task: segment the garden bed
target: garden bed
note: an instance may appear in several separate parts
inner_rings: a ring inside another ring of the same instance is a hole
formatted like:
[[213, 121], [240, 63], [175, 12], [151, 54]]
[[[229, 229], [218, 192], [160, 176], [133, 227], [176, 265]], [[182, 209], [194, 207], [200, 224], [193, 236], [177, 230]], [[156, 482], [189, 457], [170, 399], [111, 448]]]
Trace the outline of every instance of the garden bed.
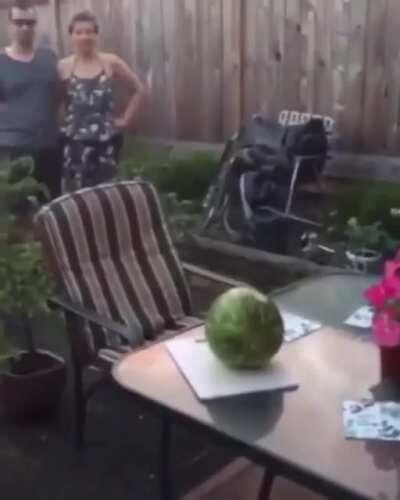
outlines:
[[224, 274], [238, 280], [254, 286], [267, 293], [273, 289], [281, 287], [308, 276], [330, 272], [339, 272], [340, 268], [320, 266], [306, 260], [274, 254], [243, 246], [191, 234], [183, 241], [177, 242], [178, 252], [183, 260], [206, 268], [212, 271]]

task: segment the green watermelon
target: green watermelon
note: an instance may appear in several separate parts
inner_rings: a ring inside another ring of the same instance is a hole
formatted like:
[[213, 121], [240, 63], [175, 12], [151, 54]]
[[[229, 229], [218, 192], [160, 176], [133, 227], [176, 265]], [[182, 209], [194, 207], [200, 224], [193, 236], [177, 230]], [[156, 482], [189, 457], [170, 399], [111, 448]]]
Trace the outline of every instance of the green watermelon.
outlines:
[[220, 360], [230, 367], [241, 369], [254, 369], [263, 367], [279, 350], [283, 342], [284, 327], [282, 318], [276, 305], [268, 297], [254, 289], [245, 287], [238, 287], [231, 289], [218, 297], [209, 310], [206, 320], [206, 334], [210, 348]]

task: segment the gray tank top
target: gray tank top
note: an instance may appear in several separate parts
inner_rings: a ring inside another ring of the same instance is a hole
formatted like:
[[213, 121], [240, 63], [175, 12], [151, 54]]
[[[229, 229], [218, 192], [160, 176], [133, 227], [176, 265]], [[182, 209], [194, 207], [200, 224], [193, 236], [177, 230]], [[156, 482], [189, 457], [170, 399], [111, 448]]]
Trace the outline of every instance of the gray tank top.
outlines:
[[55, 54], [47, 49], [38, 49], [32, 61], [27, 63], [17, 61], [9, 57], [3, 50], [0, 54], [0, 147], [9, 148], [44, 149], [55, 147], [58, 137], [57, 110], [57, 60]]

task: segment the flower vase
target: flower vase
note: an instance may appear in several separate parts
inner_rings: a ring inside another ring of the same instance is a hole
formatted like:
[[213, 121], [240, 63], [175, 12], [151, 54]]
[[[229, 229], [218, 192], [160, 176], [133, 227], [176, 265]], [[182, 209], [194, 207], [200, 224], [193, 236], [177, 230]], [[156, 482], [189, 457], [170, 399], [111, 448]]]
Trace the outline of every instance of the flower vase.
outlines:
[[376, 342], [380, 349], [381, 377], [383, 379], [389, 378], [396, 379], [400, 382], [400, 321], [394, 320], [387, 312], [379, 312], [373, 320], [373, 332]]
[[400, 381], [400, 346], [394, 347], [390, 347], [380, 346], [381, 380], [389, 378], [395, 379]]

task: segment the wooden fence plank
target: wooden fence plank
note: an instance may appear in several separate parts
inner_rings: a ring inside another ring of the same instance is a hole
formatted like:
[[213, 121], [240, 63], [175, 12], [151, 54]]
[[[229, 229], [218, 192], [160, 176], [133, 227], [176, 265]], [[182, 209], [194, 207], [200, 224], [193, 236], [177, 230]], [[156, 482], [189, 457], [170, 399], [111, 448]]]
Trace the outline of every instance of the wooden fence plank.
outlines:
[[221, 122], [222, 132], [222, 137], [226, 139], [232, 135], [238, 128], [241, 120], [242, 111], [241, 106], [242, 62], [243, 37], [242, 26], [243, 19], [241, 19], [242, 9], [242, 0], [222, 0], [222, 35], [221, 39], [222, 47], [222, 61], [223, 61], [221, 90], [222, 112]]
[[273, 0], [271, 16], [271, 20], [269, 28], [271, 33], [270, 46], [270, 61], [272, 72], [273, 91], [269, 106], [268, 117], [277, 119], [280, 111], [286, 108], [286, 99], [283, 93], [282, 83], [284, 79], [291, 76], [283, 74], [284, 67], [283, 63], [284, 59], [285, 39], [284, 32], [285, 28], [286, 10], [287, 0]]
[[177, 134], [178, 138], [191, 138], [199, 136], [199, 81], [201, 77], [201, 68], [199, 65], [199, 54], [197, 50], [197, 29], [196, 0], [176, 0], [176, 29], [175, 50], [177, 55], [176, 74], [177, 121]]
[[247, 92], [254, 94], [254, 99], [251, 111], [253, 113], [261, 113], [266, 116], [272, 116], [274, 112], [273, 105], [274, 95], [276, 91], [276, 83], [274, 78], [273, 63], [273, 33], [271, 29], [273, 22], [272, 18], [273, 14], [273, 4], [271, 0], [258, 0], [257, 10], [255, 11], [256, 23], [254, 26], [248, 25], [248, 31], [255, 31], [255, 38], [253, 38], [255, 44], [253, 49], [255, 57], [253, 62], [254, 66], [255, 80], [252, 88], [250, 80], [248, 83]]
[[221, 136], [222, 98], [221, 92], [222, 90], [222, 39], [221, 35], [222, 15], [222, 4], [221, 0], [209, 0], [206, 2], [198, 2], [197, 6], [198, 28], [198, 36], [199, 66], [201, 66], [200, 77], [200, 124], [200, 139], [205, 140], [210, 140], [214, 137]]
[[244, 9], [244, 18], [243, 22], [245, 23], [244, 41], [243, 64], [244, 77], [243, 82], [244, 87], [243, 92], [243, 115], [246, 120], [257, 108], [257, 96], [255, 91], [257, 78], [257, 45], [256, 30], [258, 9], [260, 0], [254, 0], [250, 2], [245, 2]]
[[365, 85], [363, 129], [363, 134], [364, 144], [368, 149], [378, 151], [384, 149], [386, 141], [387, 129], [386, 117], [384, 112], [385, 108], [386, 92], [386, 73], [385, 54], [386, 46], [384, 33], [387, 27], [387, 0], [369, 0], [367, 27], [368, 35], [366, 42], [367, 56], [365, 70]]
[[163, 33], [164, 42], [165, 72], [165, 91], [164, 96], [166, 103], [166, 116], [168, 132], [167, 137], [177, 137], [177, 119], [176, 96], [176, 52], [175, 48], [176, 44], [176, 4], [175, 0], [160, 0], [160, 7], [162, 11]]
[[165, 93], [167, 85], [165, 68], [166, 64], [166, 58], [163, 20], [162, 19], [161, 0], [143, 0], [142, 5], [144, 48], [145, 46], [147, 73], [146, 78], [150, 83], [151, 96], [148, 108], [149, 121], [148, 126], [149, 131], [159, 136], [169, 137], [171, 134], [169, 130], [168, 107], [168, 99]]
[[302, 0], [290, 0], [286, 2], [285, 25], [285, 29], [283, 71], [284, 77], [281, 82], [284, 98], [283, 107], [286, 109], [292, 109], [302, 111], [306, 111], [301, 101], [300, 94], [300, 90], [302, 74], [302, 69], [301, 60], [303, 37], [301, 31], [301, 22]]
[[347, 75], [348, 57], [349, 35], [349, 24], [347, 2], [344, 0], [336, 0], [334, 3], [334, 10], [332, 22], [332, 42], [333, 46], [332, 57], [332, 86], [333, 98], [332, 115], [336, 122], [339, 129], [347, 136], [349, 131], [346, 128], [345, 116], [346, 110], [346, 91]]
[[400, 147], [400, 128], [399, 130], [400, 119], [400, 39], [399, 35], [400, 31], [400, 2], [397, 0], [388, 0], [387, 13], [387, 27], [385, 35], [386, 41], [385, 58], [386, 72], [386, 118], [387, 130], [386, 141], [386, 149], [392, 152], [399, 151]]
[[316, 38], [315, 43], [314, 76], [314, 90], [315, 94], [314, 99], [314, 112], [324, 115], [331, 114], [333, 103], [332, 74], [332, 27], [331, 20], [333, 16], [334, 4], [332, 1], [328, 2], [321, 2], [318, 0], [312, 0], [313, 8], [315, 19], [315, 34]]
[[313, 3], [308, 2], [303, 4], [302, 13], [302, 31], [305, 37], [304, 41], [302, 63], [303, 61], [303, 76], [301, 86], [301, 90], [302, 100], [305, 104], [305, 109], [309, 112], [315, 112], [315, 76], [316, 54], [316, 13]]
[[365, 30], [368, 19], [368, 0], [360, 0], [357, 2], [352, 2], [348, 4], [346, 14], [348, 17], [348, 43], [345, 88], [344, 101], [343, 134], [348, 137], [349, 145], [353, 148], [360, 148], [363, 142], [362, 133], [362, 129], [358, 125], [362, 123], [363, 115], [363, 104], [365, 88], [365, 67], [366, 63], [365, 56], [365, 47], [366, 41]]

